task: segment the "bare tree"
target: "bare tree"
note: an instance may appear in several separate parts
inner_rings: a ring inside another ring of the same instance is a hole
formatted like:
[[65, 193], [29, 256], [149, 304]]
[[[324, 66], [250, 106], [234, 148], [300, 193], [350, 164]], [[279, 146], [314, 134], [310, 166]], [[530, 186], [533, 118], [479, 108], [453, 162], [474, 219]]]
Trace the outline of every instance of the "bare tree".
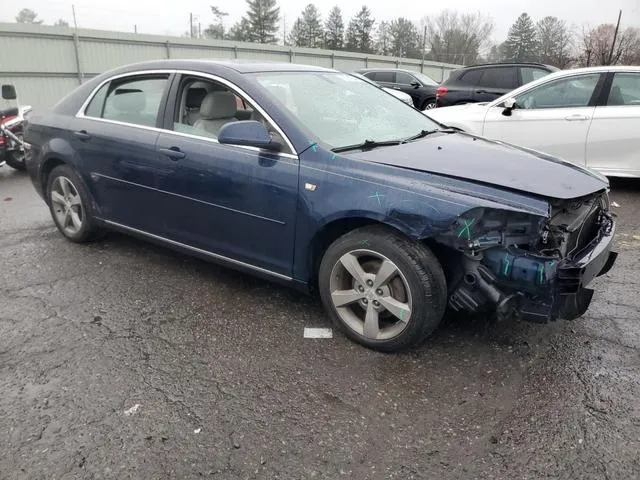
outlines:
[[428, 58], [438, 61], [451, 63], [468, 64], [475, 62], [483, 49], [488, 46], [494, 26], [492, 18], [484, 16], [481, 12], [460, 14], [456, 11], [444, 10], [434, 17], [423, 18], [423, 22], [427, 27], [426, 45], [429, 50]]
[[612, 24], [601, 24], [594, 28], [587, 28], [583, 29], [582, 40], [582, 51], [580, 54], [579, 63], [586, 66], [603, 65], [608, 65], [611, 57], [610, 64], [614, 65], [619, 63], [632, 64], [640, 63], [640, 31], [636, 28], [629, 27], [619, 32], [614, 45], [615, 26]]

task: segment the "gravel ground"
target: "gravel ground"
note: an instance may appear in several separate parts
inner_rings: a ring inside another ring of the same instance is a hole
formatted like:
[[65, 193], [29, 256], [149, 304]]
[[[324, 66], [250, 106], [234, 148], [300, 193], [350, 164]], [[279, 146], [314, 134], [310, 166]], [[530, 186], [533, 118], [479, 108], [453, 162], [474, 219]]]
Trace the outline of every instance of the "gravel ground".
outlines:
[[50, 220], [48, 211], [24, 175], [5, 167], [0, 169], [0, 469], [1, 479], [165, 479], [217, 478], [224, 479], [477, 479], [640, 479], [640, 245], [640, 182], [614, 182], [613, 198], [617, 203], [619, 261], [609, 275], [596, 280], [596, 297], [589, 312], [581, 320], [540, 325], [509, 323], [492, 325], [482, 319], [445, 322], [425, 346], [406, 354], [387, 355], [365, 350], [336, 333], [332, 339], [303, 339], [303, 327], [330, 327], [318, 301], [282, 287], [115, 234], [94, 245], [74, 245], [64, 240]]

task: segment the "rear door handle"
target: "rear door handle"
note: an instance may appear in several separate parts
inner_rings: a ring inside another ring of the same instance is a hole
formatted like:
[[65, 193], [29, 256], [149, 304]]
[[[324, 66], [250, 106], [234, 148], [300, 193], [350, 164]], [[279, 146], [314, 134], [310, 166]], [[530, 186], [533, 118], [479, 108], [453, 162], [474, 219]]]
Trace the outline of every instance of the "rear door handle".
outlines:
[[484, 94], [489, 93], [485, 90], [476, 90], [475, 93], [478, 94]]
[[583, 121], [588, 120], [589, 117], [579, 114], [575, 114], [573, 115], [572, 115], [565, 117], [565, 120], [570, 121]]
[[185, 158], [185, 153], [181, 151], [178, 147], [172, 146], [174, 147], [166, 148], [159, 148], [158, 150], [159, 152], [173, 160], [177, 160]]
[[81, 140], [84, 141], [91, 139], [91, 135], [84, 130], [80, 130], [82, 131], [77, 131], [73, 132], [74, 136], [75, 136]]

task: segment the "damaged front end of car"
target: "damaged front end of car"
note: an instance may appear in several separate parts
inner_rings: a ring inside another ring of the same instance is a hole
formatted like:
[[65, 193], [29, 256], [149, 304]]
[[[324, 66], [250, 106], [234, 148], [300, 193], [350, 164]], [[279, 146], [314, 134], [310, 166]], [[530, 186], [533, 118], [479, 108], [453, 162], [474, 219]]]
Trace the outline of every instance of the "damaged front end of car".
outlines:
[[611, 249], [615, 226], [610, 210], [608, 193], [602, 192], [579, 199], [550, 201], [547, 217], [509, 210], [475, 208], [458, 217], [450, 229], [434, 238], [438, 242], [454, 250], [453, 262], [449, 262], [449, 305], [452, 310], [472, 313], [489, 310], [495, 311], [498, 319], [516, 316], [523, 320], [543, 323], [557, 318], [574, 319], [586, 313], [593, 295], [593, 290], [586, 288], [592, 279], [609, 271], [618, 256]]

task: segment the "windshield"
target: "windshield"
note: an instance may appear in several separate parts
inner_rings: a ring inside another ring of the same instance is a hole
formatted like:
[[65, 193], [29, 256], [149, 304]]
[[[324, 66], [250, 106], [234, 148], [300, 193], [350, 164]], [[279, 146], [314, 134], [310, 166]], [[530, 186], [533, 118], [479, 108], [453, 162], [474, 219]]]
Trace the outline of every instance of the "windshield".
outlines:
[[424, 85], [431, 86], [436, 86], [440, 84], [434, 80], [426, 75], [420, 72], [412, 72], [413, 75], [421, 81]]
[[396, 99], [379, 88], [353, 76], [336, 72], [264, 72], [255, 74], [258, 83], [268, 91], [274, 99], [290, 112], [311, 132], [322, 142], [327, 144], [332, 148], [337, 148], [364, 143], [365, 141], [382, 142], [405, 139], [426, 130], [435, 130], [440, 126], [412, 107]]

